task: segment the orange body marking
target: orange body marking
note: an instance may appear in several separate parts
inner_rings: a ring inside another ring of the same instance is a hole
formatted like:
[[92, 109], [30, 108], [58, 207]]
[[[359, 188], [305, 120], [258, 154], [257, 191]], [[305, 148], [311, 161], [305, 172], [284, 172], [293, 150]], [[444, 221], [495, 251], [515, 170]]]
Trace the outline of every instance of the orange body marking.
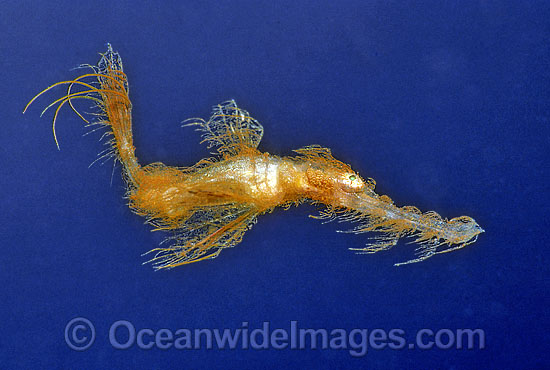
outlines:
[[388, 196], [375, 194], [375, 180], [364, 180], [346, 164], [334, 158], [329, 149], [314, 145], [296, 150], [297, 156], [281, 157], [260, 152], [257, 148], [263, 134], [263, 127], [232, 100], [215, 106], [209, 120], [193, 119], [187, 123], [203, 132], [204, 141], [211, 147], [217, 147], [219, 157], [205, 159], [190, 167], [172, 167], [159, 163], [141, 166], [136, 158], [132, 135], [131, 103], [128, 94], [128, 84], [120, 57], [110, 46], [96, 67], [88, 65], [94, 71], [71, 80], [57, 83], [42, 91], [30, 101], [25, 110], [39, 96], [57, 86], [64, 85], [68, 87], [66, 94], [49, 105], [43, 112], [57, 104], [52, 125], [56, 144], [55, 124], [60, 108], [68, 103], [84, 121], [89, 122], [71, 105], [74, 99], [82, 98], [94, 101], [99, 109], [100, 119], [93, 123], [108, 128], [109, 148], [100, 158], [114, 157], [122, 163], [130, 208], [158, 230], [172, 231], [171, 246], [153, 249], [154, 257], [150, 260], [157, 269], [169, 268], [216, 257], [222, 249], [235, 246], [260, 215], [280, 206], [287, 207], [305, 202], [327, 206], [317, 218], [346, 220], [358, 224], [349, 233], [378, 232], [374, 241], [361, 248], [349, 248], [360, 253], [371, 253], [392, 248], [403, 236], [412, 236], [418, 245], [416, 258], [397, 265], [422, 261], [434, 255], [459, 249], [474, 242], [483, 230], [471, 217], [463, 216], [447, 220], [433, 212], [422, 213], [415, 207], [397, 207]]

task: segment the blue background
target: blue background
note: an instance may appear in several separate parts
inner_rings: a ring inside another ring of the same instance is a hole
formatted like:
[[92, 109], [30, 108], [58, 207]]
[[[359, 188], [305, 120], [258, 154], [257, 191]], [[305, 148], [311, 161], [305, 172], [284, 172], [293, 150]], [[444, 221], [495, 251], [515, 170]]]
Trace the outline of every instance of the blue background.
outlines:
[[[376, 1], [170, 2], [19, 2], [1, 5], [0, 70], [3, 92], [0, 101], [2, 116], [0, 189], [2, 193], [0, 287], [0, 367], [5, 368], [313, 368], [548, 368], [549, 234], [548, 218], [550, 111], [550, 6], [547, 1], [383, 2]], [[135, 147], [142, 165], [158, 161], [171, 165], [191, 165], [208, 154], [197, 132], [179, 126], [185, 117], [208, 117], [212, 105], [233, 98], [266, 127], [261, 150], [288, 156], [292, 149], [313, 143], [331, 147], [336, 157], [352, 165], [361, 175], [377, 179], [377, 192], [391, 196], [398, 205], [415, 205], [424, 211], [435, 210], [445, 217], [472, 215], [486, 231], [472, 247], [399, 268], [392, 266], [411, 257], [414, 246], [403, 242], [390, 251], [371, 255], [355, 255], [346, 248], [362, 246], [369, 237], [335, 233], [349, 225], [323, 224], [308, 217], [316, 208], [306, 205], [262, 216], [238, 247], [222, 252], [217, 259], [157, 273], [140, 256], [163, 240], [126, 207], [120, 169], [116, 169], [111, 183], [112, 164], [87, 168], [101, 148], [97, 135], [81, 136], [87, 131], [70, 109], [63, 109], [57, 125], [61, 151], [57, 151], [51, 133], [51, 113], [40, 119], [41, 107], [63, 94], [62, 89], [39, 100], [24, 117], [21, 109], [35, 93], [55, 82], [79, 75], [70, 69], [82, 63], [95, 63], [109, 41], [123, 57], [134, 108]], [[417, 329], [480, 328], [486, 331], [486, 349], [370, 350], [365, 357], [353, 358], [346, 350], [169, 350], [113, 349], [108, 340], [109, 325], [125, 318], [138, 328], [239, 328], [244, 320], [253, 328], [268, 320], [273, 328], [287, 328], [294, 319], [302, 328], [402, 328], [412, 342]], [[80, 315], [94, 322], [97, 338], [86, 352], [75, 352], [66, 345], [63, 332], [67, 321]]]

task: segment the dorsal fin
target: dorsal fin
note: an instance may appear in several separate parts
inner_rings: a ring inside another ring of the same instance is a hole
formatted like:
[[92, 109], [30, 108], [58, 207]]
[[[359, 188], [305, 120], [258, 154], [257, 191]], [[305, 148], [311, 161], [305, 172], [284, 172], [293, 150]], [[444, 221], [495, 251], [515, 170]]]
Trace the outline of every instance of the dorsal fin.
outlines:
[[195, 125], [199, 126], [198, 131], [202, 131], [203, 142], [208, 142], [208, 148], [216, 146], [219, 153], [224, 156], [233, 156], [248, 148], [256, 149], [262, 139], [263, 133], [263, 127], [258, 121], [251, 117], [248, 112], [239, 108], [234, 100], [230, 100], [213, 107], [213, 112], [209, 120], [205, 121], [201, 119], [194, 119], [185, 126], [191, 126]]

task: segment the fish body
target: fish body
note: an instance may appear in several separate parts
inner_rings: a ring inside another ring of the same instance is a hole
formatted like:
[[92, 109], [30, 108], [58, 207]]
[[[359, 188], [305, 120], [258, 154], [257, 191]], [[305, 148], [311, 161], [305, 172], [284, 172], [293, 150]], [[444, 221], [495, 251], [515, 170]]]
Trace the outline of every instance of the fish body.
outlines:
[[[397, 265], [422, 261], [434, 255], [459, 249], [474, 242], [483, 230], [471, 217], [461, 216], [449, 220], [432, 211], [424, 213], [411, 206], [397, 207], [387, 195], [378, 195], [375, 191], [375, 181], [369, 178], [364, 179], [348, 165], [336, 159], [328, 148], [314, 145], [295, 150], [296, 155], [281, 157], [262, 152], [258, 148], [264, 132], [263, 126], [232, 100], [215, 106], [209, 120], [192, 119], [185, 125], [194, 127], [203, 134], [203, 142], [218, 151], [217, 156], [204, 159], [189, 167], [175, 167], [157, 163], [141, 166], [135, 154], [132, 132], [132, 105], [130, 101], [127, 77], [124, 73], [120, 56], [109, 47], [96, 66], [89, 66], [93, 70], [72, 80], [59, 82], [45, 89], [31, 100], [25, 109], [40, 95], [59, 85], [67, 86], [67, 93], [46, 107], [44, 111], [56, 105], [53, 123], [53, 132], [56, 143], [55, 123], [61, 106], [68, 104], [88, 124], [106, 128], [108, 150], [101, 153], [100, 159], [113, 157], [122, 164], [130, 208], [158, 230], [169, 231], [172, 235], [167, 238], [168, 246], [152, 249], [153, 256], [150, 260], [157, 269], [170, 268], [215, 257], [224, 249], [239, 244], [244, 234], [256, 221], [258, 216], [279, 207], [286, 208], [306, 202], [327, 207], [315, 218], [353, 222], [356, 226], [347, 232], [356, 233], [375, 232], [376, 236], [372, 242], [364, 247], [349, 248], [360, 253], [372, 253], [391, 248], [403, 237], [414, 237], [413, 242], [418, 244], [416, 258]], [[94, 101], [99, 110], [100, 120], [90, 124], [75, 108], [71, 102], [80, 98]]]

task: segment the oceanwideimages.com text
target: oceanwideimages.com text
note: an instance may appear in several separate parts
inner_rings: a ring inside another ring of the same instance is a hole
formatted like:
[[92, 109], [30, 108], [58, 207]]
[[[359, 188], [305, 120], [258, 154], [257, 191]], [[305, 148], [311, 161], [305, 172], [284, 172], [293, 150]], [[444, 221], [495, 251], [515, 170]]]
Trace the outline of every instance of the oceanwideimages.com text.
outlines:
[[[271, 323], [266, 321], [255, 327], [248, 322], [242, 322], [240, 327], [231, 329], [205, 328], [156, 329], [146, 328], [136, 328], [129, 320], [118, 320], [109, 327], [108, 339], [112, 348], [124, 350], [136, 347], [145, 350], [157, 349], [166, 350], [228, 349], [259, 350], [271, 349], [280, 350], [290, 349], [295, 350], [322, 349], [345, 350], [353, 357], [364, 357], [370, 349], [376, 350], [393, 349], [391, 350], [414, 349], [428, 350], [433, 349], [460, 349], [469, 350], [485, 348], [485, 332], [481, 329], [444, 329], [434, 330], [425, 328], [418, 330], [411, 338], [403, 329], [376, 329], [306, 328], [300, 327], [298, 321], [291, 321], [287, 327], [272, 327]], [[91, 322], [84, 318], [75, 318], [68, 323], [65, 329], [65, 340], [73, 350], [85, 350], [92, 346], [96, 336], [95, 328]]]

